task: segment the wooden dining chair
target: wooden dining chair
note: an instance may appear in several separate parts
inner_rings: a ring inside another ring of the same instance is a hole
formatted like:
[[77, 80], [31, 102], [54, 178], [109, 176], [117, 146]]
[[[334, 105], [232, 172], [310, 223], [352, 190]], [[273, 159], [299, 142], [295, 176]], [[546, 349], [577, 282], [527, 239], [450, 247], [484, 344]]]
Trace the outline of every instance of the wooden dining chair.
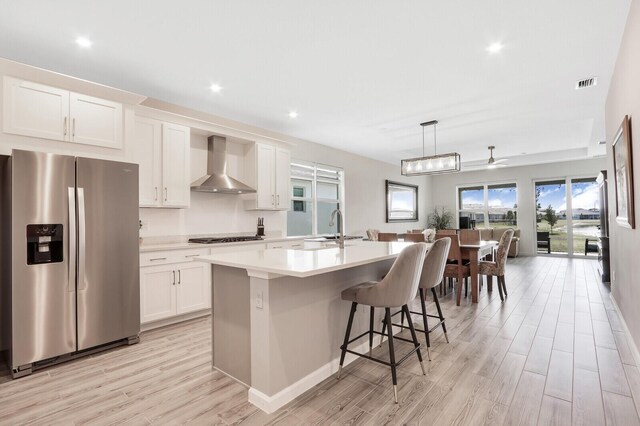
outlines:
[[408, 231], [411, 233], [421, 233], [425, 230], [423, 229], [414, 229], [412, 230]]
[[443, 238], [450, 238], [451, 242], [449, 250], [448, 261], [447, 265], [445, 266], [444, 277], [457, 280], [456, 297], [457, 301], [457, 305], [460, 305], [462, 285], [464, 279], [465, 289], [465, 298], [468, 293], [468, 278], [471, 276], [470, 267], [462, 258], [459, 236], [457, 235], [450, 235], [438, 233], [436, 236], [436, 240]]
[[452, 235], [457, 235], [457, 230], [453, 229], [443, 229], [441, 230], [436, 230], [437, 234]]
[[462, 229], [459, 233], [460, 239], [460, 243], [464, 245], [465, 244], [477, 244], [481, 241], [481, 237], [480, 230]]
[[393, 242], [398, 241], [398, 234], [396, 233], [379, 233], [378, 236], [378, 241], [380, 241]]
[[407, 242], [426, 242], [425, 236], [421, 232], [419, 233], [408, 233], [404, 235], [404, 241]]

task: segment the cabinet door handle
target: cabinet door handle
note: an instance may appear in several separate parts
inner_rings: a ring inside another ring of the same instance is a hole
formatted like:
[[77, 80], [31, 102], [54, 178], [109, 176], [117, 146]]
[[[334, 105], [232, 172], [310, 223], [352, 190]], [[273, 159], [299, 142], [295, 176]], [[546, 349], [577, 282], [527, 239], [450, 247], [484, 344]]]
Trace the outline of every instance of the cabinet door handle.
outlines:
[[66, 136], [68, 132], [67, 126], [68, 118], [66, 115], [64, 118], [64, 122], [63, 126], [64, 136]]
[[164, 201], [167, 201], [168, 197], [168, 191], [166, 186], [164, 189], [165, 190], [165, 194]]
[[178, 284], [181, 284], [181, 270], [178, 270]]
[[199, 254], [194, 254], [190, 255], [185, 255], [185, 257], [197, 257], [201, 255]]
[[276, 201], [277, 206], [280, 206], [279, 195], [280, 194], [276, 195], [277, 203]]
[[75, 138], [75, 124], [76, 120], [74, 117], [72, 120], [72, 137]]
[[159, 200], [158, 199], [158, 190], [157, 185], [155, 188], [154, 186], [155, 196], [155, 201]]
[[173, 272], [173, 284], [175, 287], [176, 283], [176, 274], [175, 270], [171, 272]]
[[272, 193], [272, 202], [271, 204], [275, 206], [275, 197]]
[[161, 257], [157, 258], [153, 258], [149, 259], [151, 261], [155, 261], [164, 260], [168, 259], [165, 257]]

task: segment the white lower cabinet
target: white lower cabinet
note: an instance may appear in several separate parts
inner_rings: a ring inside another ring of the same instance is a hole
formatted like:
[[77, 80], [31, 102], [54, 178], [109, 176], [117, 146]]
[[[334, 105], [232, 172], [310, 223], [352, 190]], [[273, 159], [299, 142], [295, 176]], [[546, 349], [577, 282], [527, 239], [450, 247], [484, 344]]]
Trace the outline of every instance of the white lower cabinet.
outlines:
[[191, 261], [182, 263], [142, 267], [140, 280], [141, 298], [141, 324], [147, 323], [209, 308], [211, 307], [211, 264]]

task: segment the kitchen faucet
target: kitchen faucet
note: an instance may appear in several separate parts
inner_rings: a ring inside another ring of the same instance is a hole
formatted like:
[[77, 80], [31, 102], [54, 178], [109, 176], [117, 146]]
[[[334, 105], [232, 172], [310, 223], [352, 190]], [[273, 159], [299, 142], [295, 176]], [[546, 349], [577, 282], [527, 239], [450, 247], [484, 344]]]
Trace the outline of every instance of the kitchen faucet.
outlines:
[[338, 228], [339, 236], [338, 241], [338, 245], [340, 249], [344, 249], [344, 224], [343, 217], [342, 213], [339, 208], [336, 208], [331, 214], [330, 220], [329, 222], [329, 226], [334, 226], [335, 222], [335, 217], [337, 213], [340, 217]]

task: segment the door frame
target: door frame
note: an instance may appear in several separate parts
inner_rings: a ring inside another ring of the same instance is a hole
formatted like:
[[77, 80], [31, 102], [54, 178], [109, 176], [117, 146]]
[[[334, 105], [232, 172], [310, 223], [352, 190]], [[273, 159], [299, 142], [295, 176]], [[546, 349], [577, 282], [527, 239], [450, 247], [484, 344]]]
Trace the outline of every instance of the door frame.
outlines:
[[[535, 210], [533, 225], [533, 235], [536, 235], [532, 242], [533, 248], [533, 252], [536, 256], [555, 257], [582, 258], [586, 258], [593, 259], [588, 256], [576, 255], [573, 250], [573, 195], [571, 185], [572, 179], [585, 179], [590, 178], [597, 179], [592, 174], [588, 174], [569, 175], [556, 177], [540, 178], [536, 178], [532, 179], [533, 198], [533, 202]], [[537, 182], [554, 181], [559, 181], [564, 179], [565, 189], [565, 197], [567, 216], [567, 254], [555, 253], [538, 253], [537, 245], [537, 206], [535, 198], [535, 191]]]

